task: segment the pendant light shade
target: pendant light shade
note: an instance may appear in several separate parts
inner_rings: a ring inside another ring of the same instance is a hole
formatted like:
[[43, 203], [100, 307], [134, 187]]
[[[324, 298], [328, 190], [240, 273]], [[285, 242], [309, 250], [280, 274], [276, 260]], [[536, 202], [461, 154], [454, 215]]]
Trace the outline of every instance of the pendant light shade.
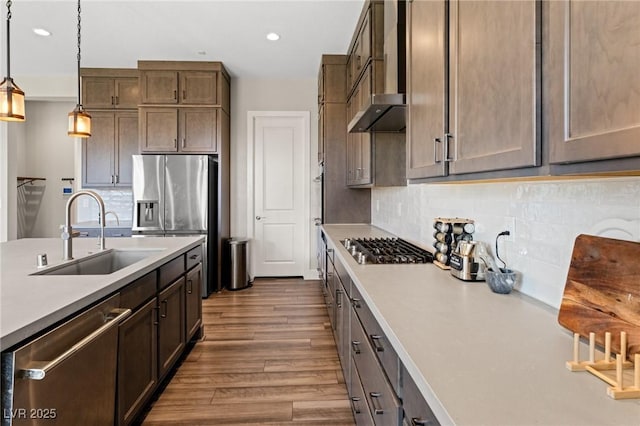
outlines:
[[25, 94], [14, 82], [10, 75], [10, 30], [11, 8], [11, 0], [7, 1], [6, 39], [7, 65], [7, 75], [0, 85], [0, 120], [5, 121], [25, 121], [25, 106], [24, 102]]
[[78, 0], [77, 13], [78, 11], [77, 36], [77, 45], [78, 49], [77, 58], [77, 71], [78, 101], [76, 107], [68, 116], [68, 136], [75, 137], [86, 138], [91, 136], [91, 117], [84, 109], [81, 102], [80, 64], [81, 56], [81, 11], [80, 0]]
[[81, 105], [78, 105], [73, 111], [68, 114], [68, 135], [74, 137], [78, 137], [85, 138], [91, 136], [91, 116], [83, 110]]

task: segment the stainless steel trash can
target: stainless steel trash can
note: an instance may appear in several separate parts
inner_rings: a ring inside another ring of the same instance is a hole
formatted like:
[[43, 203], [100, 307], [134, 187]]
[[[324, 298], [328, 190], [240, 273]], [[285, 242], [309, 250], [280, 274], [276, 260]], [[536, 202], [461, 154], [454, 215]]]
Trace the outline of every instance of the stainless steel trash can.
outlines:
[[244, 289], [252, 285], [248, 271], [248, 247], [249, 239], [243, 238], [231, 238], [227, 241], [229, 253], [228, 259], [230, 263], [229, 267], [230, 271], [227, 288], [229, 290], [237, 290]]

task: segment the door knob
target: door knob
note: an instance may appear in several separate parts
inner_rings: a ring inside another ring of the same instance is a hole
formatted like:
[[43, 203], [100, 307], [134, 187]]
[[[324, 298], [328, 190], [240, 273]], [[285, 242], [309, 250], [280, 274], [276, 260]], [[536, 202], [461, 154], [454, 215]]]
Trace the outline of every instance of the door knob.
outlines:
[[260, 216], [256, 216], [256, 218], [255, 216], [256, 220], [266, 219], [266, 217]]

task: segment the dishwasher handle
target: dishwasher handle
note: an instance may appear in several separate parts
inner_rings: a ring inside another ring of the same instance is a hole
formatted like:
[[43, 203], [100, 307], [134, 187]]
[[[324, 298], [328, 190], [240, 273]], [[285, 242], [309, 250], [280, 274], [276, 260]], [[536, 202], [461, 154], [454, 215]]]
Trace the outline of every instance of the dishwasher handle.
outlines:
[[131, 309], [116, 308], [109, 312], [107, 322], [57, 357], [50, 361], [34, 361], [29, 363], [29, 368], [20, 369], [17, 375], [19, 378], [35, 380], [40, 380], [44, 379], [47, 373], [99, 337], [118, 324], [132, 313]]

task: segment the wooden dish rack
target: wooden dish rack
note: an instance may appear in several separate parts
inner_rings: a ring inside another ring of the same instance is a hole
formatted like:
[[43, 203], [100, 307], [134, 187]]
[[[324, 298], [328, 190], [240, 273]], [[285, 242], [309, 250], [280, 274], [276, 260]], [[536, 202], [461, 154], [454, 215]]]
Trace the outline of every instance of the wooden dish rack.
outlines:
[[[640, 243], [579, 234], [575, 241], [573, 252], [558, 318], [559, 324], [574, 332], [573, 347], [573, 359], [566, 362], [566, 367], [572, 371], [587, 371], [610, 385], [606, 392], [612, 399], [640, 399]], [[589, 340], [588, 360], [580, 360], [580, 337]], [[604, 348], [604, 358], [596, 361], [596, 344]]]

